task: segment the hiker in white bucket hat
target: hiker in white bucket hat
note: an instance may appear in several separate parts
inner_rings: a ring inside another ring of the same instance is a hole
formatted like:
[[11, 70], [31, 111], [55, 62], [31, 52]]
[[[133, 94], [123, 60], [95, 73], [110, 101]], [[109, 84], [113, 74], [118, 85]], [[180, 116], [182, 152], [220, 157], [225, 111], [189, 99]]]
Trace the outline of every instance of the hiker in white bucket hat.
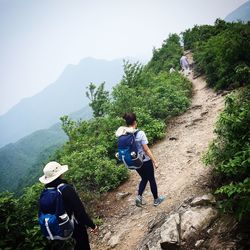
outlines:
[[96, 234], [98, 230], [97, 226], [93, 222], [89, 216], [86, 212], [84, 207], [78, 195], [72, 185], [68, 184], [67, 180], [61, 179], [63, 174], [68, 171], [68, 165], [62, 165], [55, 161], [51, 161], [44, 167], [43, 171], [44, 175], [38, 180], [45, 185], [45, 189], [57, 188], [61, 186], [61, 192], [65, 210], [71, 219], [73, 217], [75, 221], [74, 225], [74, 229], [72, 237], [75, 239], [75, 245], [74, 249], [77, 250], [86, 249], [86, 250], [90, 249], [90, 246], [86, 227], [89, 227], [91, 232]]
[[44, 174], [43, 176], [39, 178], [39, 181], [44, 184], [47, 184], [51, 182], [59, 177], [68, 170], [68, 166], [66, 165], [61, 165], [58, 163], [54, 161], [51, 161], [45, 166], [43, 170]]

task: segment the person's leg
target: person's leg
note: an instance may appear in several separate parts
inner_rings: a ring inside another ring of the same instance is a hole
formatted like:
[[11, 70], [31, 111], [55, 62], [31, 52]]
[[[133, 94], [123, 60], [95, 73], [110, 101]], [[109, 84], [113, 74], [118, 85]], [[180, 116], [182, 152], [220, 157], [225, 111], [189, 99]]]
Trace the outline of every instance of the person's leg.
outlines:
[[145, 167], [146, 171], [145, 171], [147, 175], [147, 178], [150, 184], [151, 191], [155, 200], [156, 199], [158, 198], [158, 193], [157, 186], [154, 173], [154, 167], [152, 162], [151, 160], [146, 162], [145, 163]]
[[72, 237], [75, 239], [75, 245], [74, 250], [90, 250], [90, 248], [88, 236], [86, 228], [84, 226], [80, 226], [77, 224], [75, 224], [75, 227], [74, 232]]
[[145, 167], [145, 163], [143, 163], [143, 166], [141, 168], [136, 170], [140, 176], [141, 178], [141, 180], [139, 184], [138, 195], [141, 196], [142, 196], [143, 193], [146, 187], [148, 180], [147, 173]]

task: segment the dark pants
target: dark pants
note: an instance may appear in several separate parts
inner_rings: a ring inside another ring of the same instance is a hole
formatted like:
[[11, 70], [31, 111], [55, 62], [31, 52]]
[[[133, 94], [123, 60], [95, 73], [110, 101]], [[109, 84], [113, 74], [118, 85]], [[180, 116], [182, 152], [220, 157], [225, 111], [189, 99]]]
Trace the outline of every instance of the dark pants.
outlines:
[[86, 227], [81, 225], [75, 224], [74, 232], [72, 237], [74, 238], [76, 242], [74, 250], [90, 250], [90, 248], [88, 236]]
[[141, 168], [137, 170], [136, 170], [141, 177], [141, 181], [139, 185], [138, 195], [142, 195], [146, 187], [148, 181], [149, 181], [151, 190], [155, 200], [156, 199], [158, 198], [158, 194], [157, 187], [154, 174], [154, 168], [153, 164], [151, 160], [148, 161], [144, 162]]

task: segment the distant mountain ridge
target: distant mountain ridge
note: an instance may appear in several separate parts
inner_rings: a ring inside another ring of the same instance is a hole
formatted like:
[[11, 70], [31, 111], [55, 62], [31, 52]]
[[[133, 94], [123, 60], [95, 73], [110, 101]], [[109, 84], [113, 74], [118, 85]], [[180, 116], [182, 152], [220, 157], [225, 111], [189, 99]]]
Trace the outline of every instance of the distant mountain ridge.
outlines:
[[[60, 123], [56, 123], [48, 129], [44, 129], [36, 131], [29, 135], [19, 140], [15, 143], [11, 143], [5, 146], [0, 149], [0, 169], [1, 173], [0, 178], [0, 192], [5, 191], [20, 192], [23, 188], [36, 182], [38, 178], [42, 173], [42, 169], [43, 165], [52, 154], [69, 139], [62, 129]], [[92, 112], [91, 107], [87, 106], [82, 109], [68, 116], [74, 120], [89, 120], [92, 116]]]
[[26, 98], [16, 105], [8, 112], [0, 117], [0, 147], [9, 143], [14, 142], [23, 137], [37, 130], [47, 128], [59, 121], [59, 117], [73, 112], [82, 108], [88, 104], [88, 100], [85, 95], [86, 88], [90, 82], [98, 84], [104, 81], [106, 82], [105, 87], [109, 90], [121, 80], [123, 72], [123, 64], [122, 59], [120, 59], [109, 61], [91, 58], [87, 58], [80, 61], [79, 65], [68, 65], [60, 76], [56, 81], [45, 88], [44, 90], [30, 98]]
[[224, 20], [228, 22], [235, 22], [240, 20], [244, 22], [246, 22], [250, 21], [250, 1], [247, 1], [247, 2], [243, 4], [235, 10], [226, 16]]

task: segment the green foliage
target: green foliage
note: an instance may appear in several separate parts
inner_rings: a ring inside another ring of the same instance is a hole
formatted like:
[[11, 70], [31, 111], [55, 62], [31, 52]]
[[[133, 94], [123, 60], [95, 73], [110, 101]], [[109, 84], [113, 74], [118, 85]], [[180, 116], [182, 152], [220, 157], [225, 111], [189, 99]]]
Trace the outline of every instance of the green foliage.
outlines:
[[195, 25], [192, 29], [188, 29], [184, 32], [182, 32], [183, 40], [185, 49], [194, 49], [197, 45], [197, 44], [208, 41], [209, 39], [210, 38], [215, 36], [231, 26], [232, 25], [220, 19], [217, 19], [214, 25], [199, 25], [201, 26]]
[[230, 95], [226, 100], [226, 107], [220, 116], [216, 126], [216, 131], [217, 137], [211, 144], [207, 153], [204, 157], [205, 163], [214, 166], [217, 171], [223, 178], [222, 186], [215, 192], [224, 195], [225, 201], [223, 202], [224, 208], [234, 210], [240, 219], [244, 215], [250, 213], [250, 187], [249, 183], [250, 173], [250, 132], [249, 128], [250, 120], [250, 87], [246, 87], [237, 94]]
[[250, 66], [250, 46], [249, 42], [250, 38], [250, 21], [246, 24], [240, 23], [227, 23], [221, 20], [217, 20], [214, 26], [205, 25], [201, 26], [195, 26], [194, 28], [183, 33], [184, 46], [191, 49], [194, 51], [194, 58], [197, 64], [196, 66], [196, 70], [206, 74], [208, 85], [217, 89], [233, 88], [249, 84]]
[[[67, 115], [61, 118], [63, 129], [68, 137], [68, 141], [56, 153], [51, 159], [56, 160], [62, 164], [68, 164], [70, 169], [65, 175], [67, 180], [75, 185], [80, 195], [87, 204], [87, 208], [93, 208], [95, 199], [100, 197], [101, 193], [114, 189], [129, 176], [128, 171], [122, 164], [118, 164], [114, 156], [117, 149], [117, 140], [115, 136], [116, 129], [125, 123], [120, 117], [126, 112], [136, 112], [138, 120], [139, 128], [145, 131], [149, 140], [150, 144], [165, 136], [165, 124], [169, 118], [182, 112], [188, 107], [191, 90], [191, 84], [178, 73], [168, 74], [168, 67], [174, 63], [178, 65], [181, 49], [178, 35], [172, 35], [166, 40], [161, 48], [155, 51], [151, 61], [146, 67], [138, 63], [132, 64], [124, 61], [124, 75], [120, 83], [114, 88], [110, 100], [108, 92], [104, 90], [104, 83], [97, 88], [92, 82], [89, 86], [87, 93], [95, 118], [88, 121], [73, 121]], [[26, 189], [23, 195], [17, 199], [10, 193], [1, 194], [0, 201], [1, 222], [0, 227], [1, 238], [0, 243], [0, 249], [70, 249], [72, 242], [66, 242], [58, 247], [55, 242], [49, 242], [43, 238], [38, 227], [37, 216], [37, 201], [42, 188], [40, 183]], [[95, 220], [99, 225], [103, 220], [98, 216], [98, 211], [94, 211]]]
[[152, 70], [153, 72], [157, 74], [162, 71], [168, 72], [171, 67], [175, 68], [177, 70], [180, 68], [179, 61], [180, 58], [183, 52], [183, 51], [180, 45], [180, 37], [176, 34], [171, 34], [163, 43], [161, 48], [159, 49], [154, 49], [153, 52], [153, 56], [151, 60], [148, 64], [147, 66], [148, 70]]
[[96, 85], [92, 83], [91, 82], [87, 88], [88, 90], [86, 93], [86, 95], [90, 100], [91, 101], [89, 105], [93, 110], [94, 117], [99, 117], [104, 115], [108, 112], [109, 102], [109, 92], [104, 90], [105, 82], [102, 82], [99, 87], [96, 90]]
[[[43, 162], [47, 160], [50, 155], [54, 153], [57, 148], [61, 146], [65, 142], [67, 138], [63, 132], [63, 131], [50, 128], [51, 129], [37, 131], [30, 135], [22, 139], [15, 143], [7, 145], [0, 150], [0, 164], [1, 168], [0, 185], [0, 191], [6, 191], [6, 190], [17, 193], [20, 193], [24, 187], [31, 185], [37, 181], [36, 176], [32, 175], [37, 173], [41, 167]], [[31, 172], [34, 168], [35, 170], [32, 174]]]
[[126, 85], [130, 88], [134, 88], [139, 85], [140, 85], [143, 80], [144, 75], [143, 72], [144, 67], [139, 63], [132, 64], [127, 61], [124, 61], [124, 73], [122, 81], [121, 80], [121, 85]]
[[[122, 166], [118, 166], [114, 157], [117, 145], [117, 140], [114, 135], [115, 130], [120, 126], [124, 124], [120, 117], [126, 112], [133, 112], [137, 113], [139, 128], [146, 131], [150, 144], [156, 140], [163, 138], [165, 134], [165, 120], [182, 112], [188, 107], [191, 90], [191, 84], [187, 80], [177, 73], [171, 75], [165, 72], [164, 65], [153, 58], [154, 64], [143, 66], [138, 63], [132, 64], [124, 60], [124, 74], [120, 83], [113, 89], [112, 98], [109, 102], [106, 112], [96, 113], [95, 118], [89, 121], [83, 121], [75, 122], [67, 117], [62, 117], [62, 126], [69, 139], [57, 156], [59, 162], [70, 165], [70, 170], [67, 174], [68, 179], [76, 184], [78, 188], [86, 193], [94, 191], [96, 193], [107, 191], [116, 187], [129, 176], [127, 170]], [[160, 56], [161, 60], [165, 59], [165, 64], [175, 56], [179, 60], [179, 53], [181, 49], [178, 35], [171, 35], [165, 42], [163, 47], [157, 50]], [[104, 83], [98, 90], [92, 82], [88, 88], [87, 96], [89, 97], [94, 113], [96, 112], [93, 102], [101, 99], [97, 91], [104, 92]], [[154, 67], [156, 66], [162, 73], [158, 73], [154, 72]], [[170, 52], [173, 45], [178, 49]], [[164, 57], [165, 53], [173, 55]]]

